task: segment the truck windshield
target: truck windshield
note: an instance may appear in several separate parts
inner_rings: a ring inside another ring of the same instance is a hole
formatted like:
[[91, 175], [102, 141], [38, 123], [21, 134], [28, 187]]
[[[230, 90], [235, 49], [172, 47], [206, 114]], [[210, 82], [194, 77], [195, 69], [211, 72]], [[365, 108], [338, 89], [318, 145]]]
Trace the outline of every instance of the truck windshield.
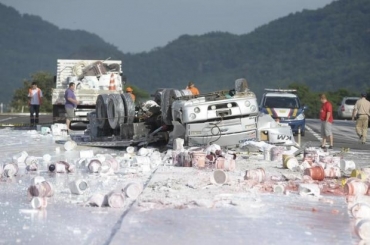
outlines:
[[276, 108], [300, 108], [300, 104], [298, 98], [288, 97], [280, 97], [266, 96], [265, 99], [263, 106], [265, 107]]

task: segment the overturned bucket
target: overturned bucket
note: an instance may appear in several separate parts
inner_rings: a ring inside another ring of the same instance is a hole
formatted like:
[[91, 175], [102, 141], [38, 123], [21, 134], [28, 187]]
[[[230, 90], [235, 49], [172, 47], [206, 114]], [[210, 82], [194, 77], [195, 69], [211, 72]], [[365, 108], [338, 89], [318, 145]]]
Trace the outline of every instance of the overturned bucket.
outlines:
[[212, 184], [217, 185], [222, 185], [228, 182], [228, 177], [227, 173], [222, 170], [218, 169], [217, 169], [215, 170], [214, 170], [210, 177], [210, 180]]

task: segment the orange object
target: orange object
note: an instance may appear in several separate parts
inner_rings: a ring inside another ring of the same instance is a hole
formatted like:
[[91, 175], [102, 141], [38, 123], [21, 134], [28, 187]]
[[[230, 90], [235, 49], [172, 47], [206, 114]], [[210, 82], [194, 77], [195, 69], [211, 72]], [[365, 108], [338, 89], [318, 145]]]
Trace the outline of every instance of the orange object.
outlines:
[[115, 91], [116, 89], [115, 80], [113, 72], [111, 75], [109, 86], [109, 90]]
[[325, 174], [324, 169], [320, 166], [313, 166], [315, 167], [305, 169], [304, 174], [310, 176], [313, 180], [317, 180], [321, 181], [325, 178]]
[[199, 95], [199, 90], [195, 87], [194, 86], [187, 89], [191, 91], [193, 95]]

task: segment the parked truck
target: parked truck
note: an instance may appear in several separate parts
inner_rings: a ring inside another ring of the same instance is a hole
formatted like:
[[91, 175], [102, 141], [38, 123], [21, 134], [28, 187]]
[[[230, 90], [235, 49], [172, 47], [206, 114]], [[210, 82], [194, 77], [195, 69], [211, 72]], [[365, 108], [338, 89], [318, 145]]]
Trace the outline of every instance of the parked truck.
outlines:
[[118, 60], [77, 60], [57, 59], [57, 72], [55, 78], [55, 87], [52, 92], [53, 118], [53, 123], [61, 122], [65, 122], [66, 113], [64, 108], [65, 100], [64, 95], [69, 83], [73, 82], [77, 85], [75, 91], [76, 99], [80, 102], [75, 110], [75, 117], [70, 122], [88, 122], [87, 113], [95, 110], [97, 98], [101, 94], [118, 94], [122, 93], [123, 82], [122, 75], [122, 62]]
[[99, 146], [108, 147], [127, 146], [135, 144], [147, 144], [161, 141], [166, 142], [175, 138], [183, 138], [186, 146], [200, 146], [214, 143], [223, 146], [235, 147], [244, 142], [258, 140], [257, 129], [258, 103], [255, 94], [249, 90], [245, 79], [237, 79], [232, 89], [217, 91], [193, 96], [189, 90], [180, 90], [169, 88], [157, 90], [153, 97], [153, 101], [135, 111], [131, 98], [128, 94], [123, 93], [119, 95], [112, 94], [99, 96], [95, 113], [89, 113], [90, 124], [84, 135], [70, 136], [81, 145]]

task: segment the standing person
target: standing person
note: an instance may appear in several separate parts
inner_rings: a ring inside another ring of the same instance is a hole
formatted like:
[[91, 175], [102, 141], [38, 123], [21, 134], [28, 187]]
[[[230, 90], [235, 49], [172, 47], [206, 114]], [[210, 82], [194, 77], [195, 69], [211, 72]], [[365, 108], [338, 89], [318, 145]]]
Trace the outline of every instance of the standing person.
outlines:
[[322, 105], [320, 113], [321, 127], [321, 135], [322, 139], [321, 148], [325, 148], [327, 138], [329, 139], [330, 143], [329, 149], [333, 149], [333, 136], [332, 132], [333, 114], [332, 105], [327, 99], [325, 94], [320, 94], [320, 98]]
[[[34, 126], [39, 123], [39, 114], [40, 106], [42, 102], [42, 97], [43, 97], [41, 89], [38, 88], [36, 82], [32, 82], [32, 87], [29, 89], [28, 94], [29, 101], [30, 117], [30, 123], [31, 127]], [[34, 115], [35, 113], [35, 117]]]
[[68, 131], [70, 131], [70, 124], [72, 119], [75, 115], [74, 111], [77, 106], [78, 102], [76, 98], [74, 93], [75, 87], [75, 83], [71, 82], [70, 84], [69, 82], [69, 87], [65, 92], [65, 101], [66, 119], [66, 123]]
[[368, 127], [368, 124], [370, 112], [370, 103], [366, 98], [367, 94], [364, 92], [362, 93], [361, 94], [361, 99], [360, 99], [356, 101], [352, 115], [352, 119], [353, 121], [356, 116], [356, 132], [360, 139], [363, 145], [366, 143]]
[[136, 97], [133, 93], [133, 89], [131, 87], [127, 87], [126, 90], [127, 93], [130, 94], [130, 95], [132, 99], [134, 103], [136, 98]]
[[194, 83], [190, 81], [188, 84], [189, 85], [185, 88], [191, 91], [193, 95], [199, 95], [199, 90], [195, 87]]

